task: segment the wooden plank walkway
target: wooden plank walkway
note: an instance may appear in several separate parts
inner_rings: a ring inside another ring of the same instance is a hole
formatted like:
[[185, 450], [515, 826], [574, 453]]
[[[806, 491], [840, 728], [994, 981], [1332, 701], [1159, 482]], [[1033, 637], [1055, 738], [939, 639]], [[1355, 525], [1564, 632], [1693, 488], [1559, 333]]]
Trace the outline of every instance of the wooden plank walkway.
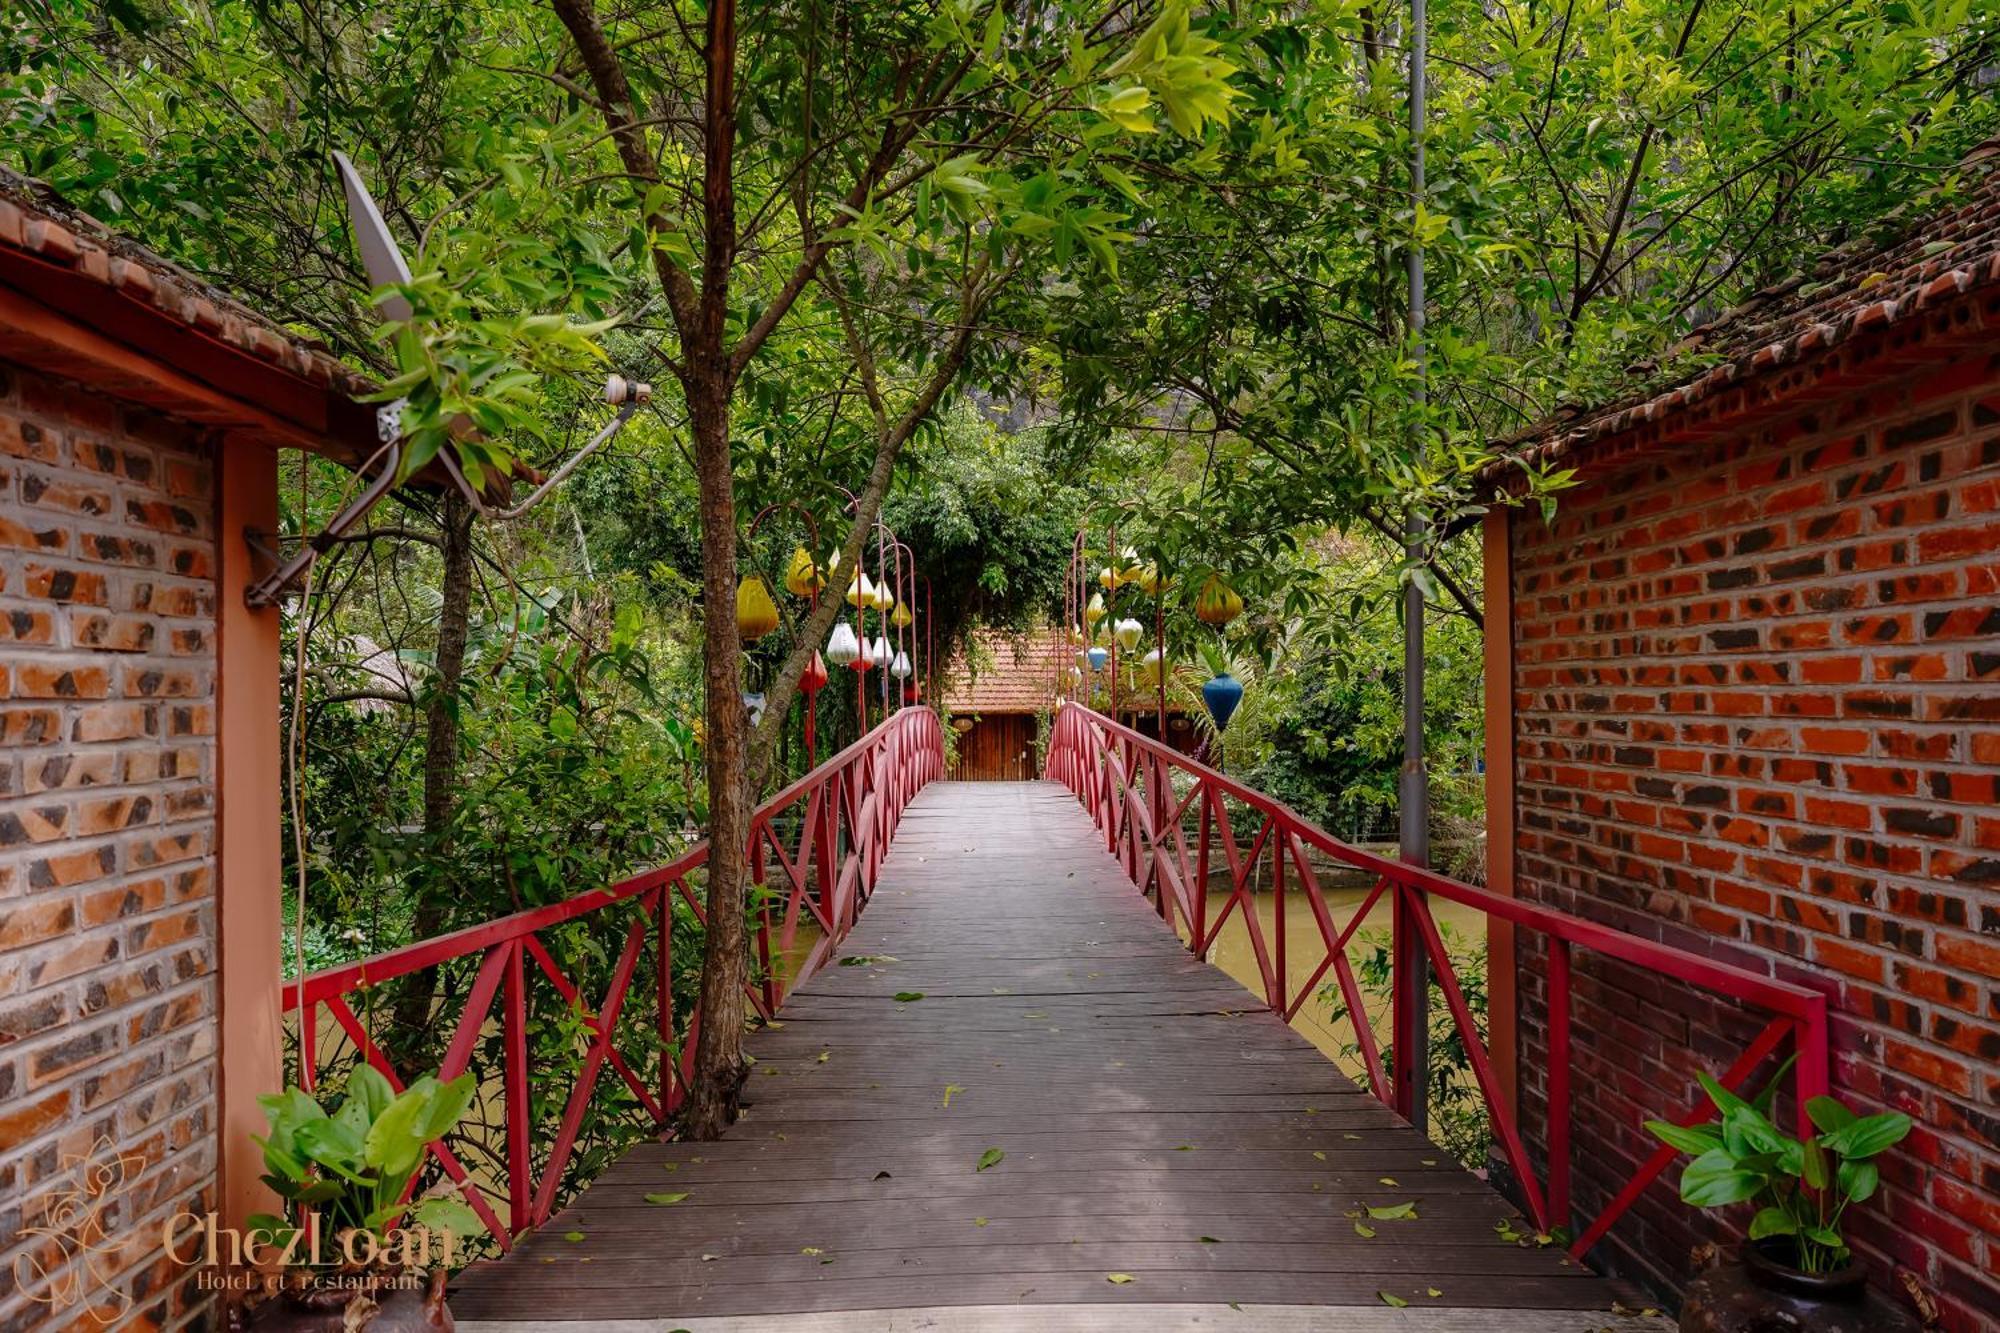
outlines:
[[[1287, 1327], [1282, 1310], [1351, 1306], [1356, 1329], [1599, 1329], [1640, 1324], [1611, 1316], [1618, 1289], [1550, 1250], [1520, 1249], [1493, 1230], [1512, 1211], [1495, 1193], [1362, 1092], [1228, 976], [1190, 956], [1132, 887], [1066, 790], [1044, 783], [934, 783], [907, 812], [876, 892], [841, 955], [786, 1003], [781, 1023], [754, 1036], [746, 1115], [721, 1142], [639, 1145], [510, 1257], [465, 1273], [451, 1299], [464, 1329], [772, 1327], [769, 1315], [864, 1312], [802, 1322], [801, 1329], [849, 1329], [927, 1326], [918, 1311], [940, 1314], [939, 1327], [1207, 1328], [1241, 1310], [1270, 1310], [1237, 1328]], [[1416, 1219], [1368, 1222], [1374, 1237], [1357, 1234], [1355, 1210], [1413, 1202]], [[647, 1204], [647, 1193], [685, 1194], [675, 1204]]]

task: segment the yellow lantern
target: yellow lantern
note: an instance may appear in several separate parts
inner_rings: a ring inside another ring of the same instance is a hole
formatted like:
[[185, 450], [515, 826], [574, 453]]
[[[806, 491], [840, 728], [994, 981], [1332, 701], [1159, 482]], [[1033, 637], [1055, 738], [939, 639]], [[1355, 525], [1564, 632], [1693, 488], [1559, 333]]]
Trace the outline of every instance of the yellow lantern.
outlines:
[[1093, 594], [1085, 610], [1085, 619], [1088, 632], [1094, 632], [1098, 624], [1106, 616], [1106, 608], [1102, 594]]
[[1157, 565], [1149, 563], [1139, 569], [1134, 577], [1143, 594], [1150, 597], [1158, 596], [1163, 585]]
[[896, 599], [888, 584], [878, 584], [871, 602], [872, 608], [879, 612], [886, 612], [896, 605]]
[[747, 641], [757, 640], [775, 629], [780, 622], [779, 614], [771, 595], [761, 575], [753, 575], [742, 580], [737, 591], [736, 602], [736, 618], [740, 636]]
[[1115, 590], [1120, 581], [1117, 575], [1110, 566], [1105, 566], [1099, 570], [1098, 580], [1102, 587], [1107, 591]]
[[797, 597], [810, 597], [824, 586], [824, 578], [808, 552], [803, 546], [798, 546], [791, 555], [784, 581], [786, 590]]
[[1217, 575], [1210, 574], [1197, 594], [1195, 605], [1195, 615], [1205, 623], [1220, 627], [1225, 625], [1238, 616], [1244, 608], [1242, 598]]
[[890, 618], [891, 625], [901, 628], [906, 628], [913, 624], [914, 616], [906, 605], [898, 604], [895, 608]]
[[851, 580], [844, 599], [857, 610], [875, 608], [878, 591], [865, 572], [861, 571]]

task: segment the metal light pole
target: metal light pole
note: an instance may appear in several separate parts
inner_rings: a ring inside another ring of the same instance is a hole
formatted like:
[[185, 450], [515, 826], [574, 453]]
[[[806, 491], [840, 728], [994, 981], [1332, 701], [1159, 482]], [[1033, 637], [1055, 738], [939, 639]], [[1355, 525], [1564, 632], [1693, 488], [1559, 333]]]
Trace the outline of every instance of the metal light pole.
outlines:
[[[1412, 890], [1397, 892], [1392, 936], [1396, 955], [1394, 998], [1395, 1095], [1398, 1112], [1421, 1131], [1427, 1130], [1427, 1107], [1429, 971], [1416, 916], [1424, 909]], [[1424, 734], [1425, 674], [1425, 598], [1414, 579], [1403, 590], [1404, 632], [1403, 679], [1403, 759], [1399, 777], [1399, 845], [1402, 861], [1421, 866], [1429, 863], [1428, 798]], [[1424, 139], [1427, 24], [1425, 0], [1411, 0], [1409, 52], [1409, 109], [1412, 146], [1411, 182], [1412, 214], [1421, 204], [1425, 189]], [[1409, 257], [1409, 333], [1417, 371], [1413, 399], [1420, 412], [1427, 399], [1424, 347], [1425, 309], [1425, 270], [1421, 236], [1413, 229]], [[1406, 524], [1406, 557], [1413, 563], [1422, 553], [1428, 529], [1420, 510], [1412, 509]], [[1425, 426], [1419, 419], [1414, 445], [1423, 448]]]

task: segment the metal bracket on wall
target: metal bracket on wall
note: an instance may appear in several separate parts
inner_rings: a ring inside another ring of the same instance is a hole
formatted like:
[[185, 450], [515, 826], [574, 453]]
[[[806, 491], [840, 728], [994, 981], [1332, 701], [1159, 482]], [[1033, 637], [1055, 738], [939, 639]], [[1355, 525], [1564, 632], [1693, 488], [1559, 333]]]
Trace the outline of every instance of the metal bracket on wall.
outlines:
[[[405, 400], [399, 399], [378, 408], [376, 415], [377, 435], [384, 445], [382, 468], [368, 487], [318, 534], [308, 539], [298, 552], [244, 592], [246, 605], [256, 610], [275, 605], [301, 575], [394, 486], [402, 462], [401, 417]], [[276, 561], [279, 556], [262, 541], [266, 534], [246, 535], [253, 549]]]

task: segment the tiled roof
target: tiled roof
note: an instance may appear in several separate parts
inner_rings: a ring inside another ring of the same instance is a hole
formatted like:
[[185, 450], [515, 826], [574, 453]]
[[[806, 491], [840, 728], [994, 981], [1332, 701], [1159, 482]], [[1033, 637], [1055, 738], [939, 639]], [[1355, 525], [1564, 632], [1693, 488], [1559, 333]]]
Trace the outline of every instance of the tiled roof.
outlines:
[[1063, 650], [1058, 629], [1046, 628], [1020, 635], [992, 629], [975, 630], [971, 658], [977, 672], [968, 668], [967, 655], [961, 654], [946, 669], [942, 697], [947, 708], [954, 713], [1035, 713], [1051, 707], [1060, 670], [1069, 665], [1073, 654]]
[[88, 215], [63, 204], [38, 183], [12, 172], [0, 170], [0, 246], [29, 254], [166, 315], [191, 330], [231, 346], [305, 380], [355, 398], [370, 393], [376, 386], [341, 362], [316, 341], [282, 328], [176, 264], [115, 232]]
[[[1657, 362], [1643, 362], [1630, 369], [1643, 386], [1605, 405], [1567, 410], [1498, 443], [1509, 455], [1543, 465], [1569, 460], [1596, 442], [1644, 428], [1663, 435], [1696, 409], [1708, 425], [1812, 381], [1797, 375], [1795, 384], [1763, 382], [1866, 336], [1931, 323], [1970, 294], [2000, 291], [2000, 169], [2000, 143], [1988, 144], [1969, 169], [1980, 173], [1966, 198], [1951, 208], [1910, 219], [1893, 242], [1854, 241], [1825, 255], [1809, 270], [1756, 293], [1742, 304], [1684, 337]], [[1488, 464], [1481, 477], [1488, 485], [1501, 486], [1516, 469], [1508, 459]], [[1741, 390], [1736, 400], [1724, 400], [1729, 390]]]

